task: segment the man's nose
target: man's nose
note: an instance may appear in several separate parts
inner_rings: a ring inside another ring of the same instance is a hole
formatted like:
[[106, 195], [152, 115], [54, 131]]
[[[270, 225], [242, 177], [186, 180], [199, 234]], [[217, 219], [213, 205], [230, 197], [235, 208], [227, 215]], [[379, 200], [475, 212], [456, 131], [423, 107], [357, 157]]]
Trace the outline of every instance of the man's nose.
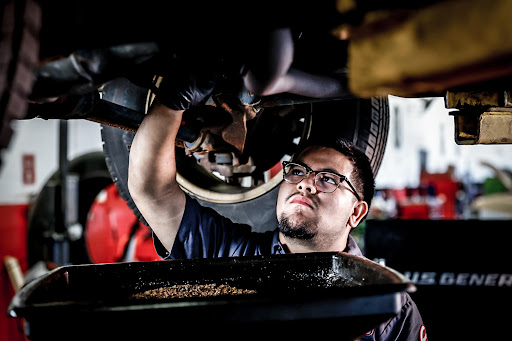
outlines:
[[297, 190], [299, 191], [303, 191], [307, 192], [311, 194], [315, 194], [317, 191], [315, 185], [315, 173], [311, 173], [307, 175], [306, 176], [302, 181], [297, 184]]

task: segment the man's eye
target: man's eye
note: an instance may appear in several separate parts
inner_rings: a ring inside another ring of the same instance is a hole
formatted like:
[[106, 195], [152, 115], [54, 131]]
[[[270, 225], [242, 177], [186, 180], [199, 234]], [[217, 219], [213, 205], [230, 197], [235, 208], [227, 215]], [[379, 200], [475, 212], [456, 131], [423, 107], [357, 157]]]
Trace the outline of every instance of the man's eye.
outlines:
[[322, 181], [329, 184], [337, 185], [337, 183], [336, 179], [332, 176], [325, 174], [321, 174], [321, 181]]
[[304, 173], [304, 171], [302, 169], [298, 168], [293, 168], [290, 173], [293, 175], [303, 175]]

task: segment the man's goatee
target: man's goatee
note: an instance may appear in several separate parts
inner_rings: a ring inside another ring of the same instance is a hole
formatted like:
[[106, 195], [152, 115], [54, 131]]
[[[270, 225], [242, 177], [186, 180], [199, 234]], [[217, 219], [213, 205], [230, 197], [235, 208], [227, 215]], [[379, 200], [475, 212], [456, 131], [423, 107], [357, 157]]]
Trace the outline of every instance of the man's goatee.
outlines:
[[310, 222], [303, 222], [299, 224], [292, 227], [290, 224], [289, 219], [286, 217], [281, 216], [279, 219], [278, 229], [284, 235], [288, 237], [303, 240], [309, 240], [315, 237], [316, 233], [310, 231]]

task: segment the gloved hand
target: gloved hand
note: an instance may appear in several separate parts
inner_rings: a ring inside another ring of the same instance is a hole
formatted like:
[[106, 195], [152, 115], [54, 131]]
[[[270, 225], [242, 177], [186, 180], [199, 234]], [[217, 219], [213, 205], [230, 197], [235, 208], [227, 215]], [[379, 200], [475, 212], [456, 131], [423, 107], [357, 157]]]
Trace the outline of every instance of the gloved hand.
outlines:
[[158, 89], [157, 96], [162, 104], [174, 110], [186, 110], [200, 102], [208, 96], [214, 88], [216, 79], [215, 69], [211, 64], [204, 61], [192, 60], [189, 59], [185, 62], [179, 62], [171, 71], [166, 73]]

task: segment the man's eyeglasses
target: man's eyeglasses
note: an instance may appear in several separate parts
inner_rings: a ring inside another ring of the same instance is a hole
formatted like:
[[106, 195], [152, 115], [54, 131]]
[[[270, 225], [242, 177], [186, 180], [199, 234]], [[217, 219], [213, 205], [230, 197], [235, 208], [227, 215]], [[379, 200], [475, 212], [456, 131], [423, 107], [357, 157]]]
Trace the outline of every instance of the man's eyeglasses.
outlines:
[[355, 189], [346, 176], [331, 172], [325, 171], [314, 171], [307, 166], [302, 164], [291, 162], [283, 161], [283, 179], [290, 184], [295, 184], [299, 183], [307, 177], [310, 173], [314, 173], [315, 176], [314, 181], [314, 185], [317, 190], [326, 193], [333, 193], [345, 180], [353, 192], [353, 193], [358, 200], [361, 200]]

